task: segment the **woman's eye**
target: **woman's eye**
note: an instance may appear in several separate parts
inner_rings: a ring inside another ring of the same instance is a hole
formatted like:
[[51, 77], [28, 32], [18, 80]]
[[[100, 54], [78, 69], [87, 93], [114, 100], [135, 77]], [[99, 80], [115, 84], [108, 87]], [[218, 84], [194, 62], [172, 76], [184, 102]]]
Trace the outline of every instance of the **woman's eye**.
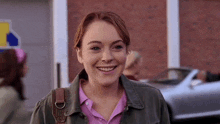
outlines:
[[95, 50], [99, 50], [101, 48], [97, 47], [93, 47], [90, 49]]
[[114, 47], [117, 49], [122, 49], [124, 47], [120, 45], [118, 45]]

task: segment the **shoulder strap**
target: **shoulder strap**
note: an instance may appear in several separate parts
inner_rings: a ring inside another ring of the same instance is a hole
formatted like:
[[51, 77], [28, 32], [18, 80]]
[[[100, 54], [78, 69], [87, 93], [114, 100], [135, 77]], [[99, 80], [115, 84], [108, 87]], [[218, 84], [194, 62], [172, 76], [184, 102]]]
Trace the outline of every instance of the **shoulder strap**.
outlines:
[[65, 88], [57, 88], [57, 89], [52, 91], [52, 109], [53, 115], [56, 121], [56, 124], [65, 124], [66, 118], [68, 118], [64, 115], [66, 104], [66, 99], [67, 95], [64, 94], [66, 94], [65, 92]]

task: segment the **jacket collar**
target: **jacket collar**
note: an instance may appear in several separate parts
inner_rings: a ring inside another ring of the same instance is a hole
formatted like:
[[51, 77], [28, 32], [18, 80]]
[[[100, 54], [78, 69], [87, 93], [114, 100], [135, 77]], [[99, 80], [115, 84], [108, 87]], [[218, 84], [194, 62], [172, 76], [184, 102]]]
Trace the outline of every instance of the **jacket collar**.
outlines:
[[128, 107], [132, 107], [138, 109], [143, 109], [144, 107], [143, 101], [140, 99], [140, 97], [137, 92], [138, 88], [137, 90], [135, 86], [134, 87], [135, 83], [133, 81], [129, 80], [126, 76], [122, 75], [120, 78], [123, 86], [125, 90], [127, 97], [128, 101], [127, 99], [127, 103]]
[[[72, 115], [70, 114], [82, 112], [81, 108], [80, 108], [79, 91], [79, 82], [81, 78], [86, 79], [87, 81], [88, 77], [87, 74], [85, 70], [82, 70], [76, 77], [73, 81], [69, 88], [67, 88], [68, 93], [69, 91], [69, 96], [67, 100], [66, 109], [67, 110], [65, 114], [67, 116]], [[127, 105], [128, 107], [132, 107], [138, 109], [143, 109], [144, 107], [143, 103], [140, 98], [138, 94], [137, 93], [135, 86], [134, 88], [134, 84], [131, 80], [127, 79], [123, 74], [120, 78], [120, 82], [121, 81], [126, 93], [127, 97]]]
[[79, 82], [81, 78], [87, 79], [87, 75], [85, 71], [86, 70], [82, 70], [75, 78], [71, 84], [70, 87], [67, 88], [67, 90], [69, 93], [68, 92], [69, 96], [67, 98], [66, 110], [67, 110], [65, 114], [64, 115], [68, 116], [74, 113], [81, 112], [80, 104], [79, 93]]

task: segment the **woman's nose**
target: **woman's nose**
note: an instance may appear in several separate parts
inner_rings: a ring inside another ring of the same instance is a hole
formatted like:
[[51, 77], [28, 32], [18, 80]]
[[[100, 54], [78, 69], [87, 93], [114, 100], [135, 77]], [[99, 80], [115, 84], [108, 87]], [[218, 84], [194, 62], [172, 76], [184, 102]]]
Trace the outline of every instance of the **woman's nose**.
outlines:
[[104, 62], [108, 62], [107, 63], [112, 61], [114, 57], [113, 56], [111, 51], [110, 50], [107, 50], [103, 51], [102, 57], [102, 61]]

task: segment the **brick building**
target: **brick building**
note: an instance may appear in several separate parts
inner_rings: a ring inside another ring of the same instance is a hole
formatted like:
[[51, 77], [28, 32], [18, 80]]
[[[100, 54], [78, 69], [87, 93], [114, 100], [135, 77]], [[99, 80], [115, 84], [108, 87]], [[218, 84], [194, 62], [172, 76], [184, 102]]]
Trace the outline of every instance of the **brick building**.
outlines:
[[[102, 0], [82, 0], [78, 1], [72, 0], [68, 0], [68, 10], [69, 52], [69, 77], [71, 81], [82, 67], [77, 61], [75, 52], [72, 48], [74, 35], [76, 31], [77, 26], [84, 15], [92, 11], [101, 11], [103, 10], [117, 12], [125, 21], [131, 37], [131, 49], [139, 51], [143, 58], [143, 69], [141, 72], [141, 78], [150, 78], [167, 68], [167, 52], [168, 48], [167, 43], [167, 15], [166, 11], [167, 1], [163, 0], [115, 0], [108, 1]], [[180, 66], [202, 69], [208, 70], [214, 73], [220, 72], [220, 40], [220, 1], [216, 0], [179, 0], [179, 7], [180, 47]]]

